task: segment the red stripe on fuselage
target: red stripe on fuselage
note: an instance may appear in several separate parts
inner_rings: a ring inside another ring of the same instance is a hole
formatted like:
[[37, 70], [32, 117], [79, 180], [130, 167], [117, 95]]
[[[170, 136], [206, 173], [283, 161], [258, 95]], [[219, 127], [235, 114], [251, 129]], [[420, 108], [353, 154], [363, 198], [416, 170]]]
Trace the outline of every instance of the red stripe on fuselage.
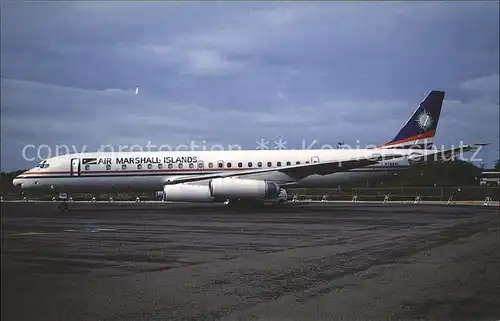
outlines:
[[68, 171], [40, 171], [36, 172], [25, 172], [20, 175], [29, 175], [46, 174], [70, 174], [70, 172]]
[[[227, 168], [223, 169], [219, 168], [202, 168], [175, 169], [159, 170], [98, 170], [94, 171], [90, 170], [80, 172], [81, 175], [84, 176], [84, 174], [106, 174], [104, 173], [113, 174], [141, 173], [156, 173], [175, 174], [179, 174], [187, 172], [209, 172], [236, 171], [240, 171], [256, 169], [262, 169], [265, 167], [259, 167], [255, 168]], [[21, 177], [24, 175], [46, 175], [65, 174], [69, 175], [72, 173], [69, 171], [39, 171], [35, 172], [26, 172], [20, 175]], [[279, 167], [275, 168], [278, 169]]]

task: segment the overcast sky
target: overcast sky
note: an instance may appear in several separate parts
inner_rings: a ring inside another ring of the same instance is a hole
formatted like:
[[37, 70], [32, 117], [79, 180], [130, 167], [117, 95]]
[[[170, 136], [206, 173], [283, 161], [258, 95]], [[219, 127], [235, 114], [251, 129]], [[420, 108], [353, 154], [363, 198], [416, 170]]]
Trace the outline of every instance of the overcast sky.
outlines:
[[[48, 156], [48, 145], [54, 157], [57, 145], [73, 146], [77, 150], [94, 151], [102, 145], [139, 144], [169, 145], [188, 144], [193, 140], [207, 145], [238, 145], [246, 149], [255, 149], [260, 138], [269, 141], [268, 148], [276, 147], [274, 141], [281, 137], [287, 148], [309, 147], [316, 139], [317, 147], [342, 141], [350, 145], [378, 144], [391, 140], [427, 93], [432, 89], [445, 90], [446, 94], [436, 139], [437, 145], [484, 142], [493, 143], [480, 154], [488, 167], [499, 157], [499, 7], [498, 1], [466, 2], [320, 2], [247, 3], [237, 2], [81, 2], [25, 2], [1, 4], [1, 75], [2, 79], [1, 112], [1, 169], [8, 171], [33, 166], [38, 161], [28, 162], [23, 158], [23, 147], [31, 144], [34, 148], [25, 149], [27, 157]], [[139, 85], [139, 93], [134, 95], [135, 85]]]

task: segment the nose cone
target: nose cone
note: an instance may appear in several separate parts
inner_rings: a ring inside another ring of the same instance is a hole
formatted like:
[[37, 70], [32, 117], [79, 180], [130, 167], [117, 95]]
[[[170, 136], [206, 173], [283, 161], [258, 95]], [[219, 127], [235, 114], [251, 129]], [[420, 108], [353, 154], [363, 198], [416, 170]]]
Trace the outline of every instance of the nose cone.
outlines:
[[13, 184], [16, 188], [20, 188], [22, 185], [22, 178], [15, 177], [17, 178], [14, 178], [12, 182]]

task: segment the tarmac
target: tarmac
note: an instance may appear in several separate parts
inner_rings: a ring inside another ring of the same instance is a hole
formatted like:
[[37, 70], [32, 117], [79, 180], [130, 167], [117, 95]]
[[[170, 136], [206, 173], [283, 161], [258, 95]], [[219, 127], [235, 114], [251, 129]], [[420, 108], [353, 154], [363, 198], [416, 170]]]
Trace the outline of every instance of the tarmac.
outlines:
[[407, 319], [500, 320], [500, 214], [499, 207], [449, 206], [394, 204], [292, 204], [277, 208], [237, 209], [221, 205], [151, 204], [71, 204], [69, 212], [59, 212], [53, 203], [3, 203], [1, 207], [2, 233], [1, 290], [2, 320], [259, 320], [350, 320]]

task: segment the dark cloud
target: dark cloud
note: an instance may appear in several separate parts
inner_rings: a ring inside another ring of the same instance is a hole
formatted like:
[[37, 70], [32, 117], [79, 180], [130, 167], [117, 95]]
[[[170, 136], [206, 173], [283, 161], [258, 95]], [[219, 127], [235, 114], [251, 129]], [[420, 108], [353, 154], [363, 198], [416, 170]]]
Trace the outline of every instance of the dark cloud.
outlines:
[[[26, 144], [71, 144], [96, 148], [102, 144], [179, 144], [193, 139], [211, 144], [239, 144], [246, 148], [255, 148], [258, 138], [273, 140], [281, 136], [291, 148], [301, 148], [302, 140], [333, 144], [342, 139], [347, 143], [376, 144], [391, 139], [416, 106], [431, 89], [447, 90], [437, 142], [444, 144], [485, 141], [494, 143], [483, 154], [488, 164], [498, 157], [498, 85], [499, 63], [498, 2], [352, 3], [247, 3], [77, 2], [53, 3], [21, 2], [2, 5], [1, 52], [2, 94], [2, 169], [13, 169], [29, 165], [22, 158], [21, 151]], [[136, 83], [140, 86], [140, 95], [132, 95]]]

